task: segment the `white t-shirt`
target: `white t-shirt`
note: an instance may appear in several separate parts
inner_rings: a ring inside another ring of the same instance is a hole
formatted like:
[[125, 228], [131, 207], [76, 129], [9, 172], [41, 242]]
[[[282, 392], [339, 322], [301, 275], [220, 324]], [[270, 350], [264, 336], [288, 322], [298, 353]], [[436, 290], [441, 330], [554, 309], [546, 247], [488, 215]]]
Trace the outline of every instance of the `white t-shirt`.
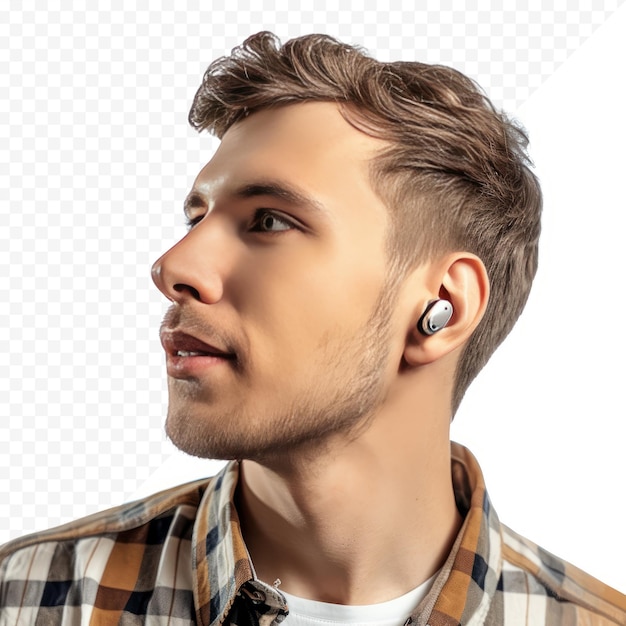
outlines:
[[348, 606], [322, 602], [302, 598], [280, 591], [286, 598], [289, 610], [289, 614], [281, 626], [403, 626], [408, 618], [430, 589], [437, 573], [420, 585], [402, 596], [389, 601], [370, 605], [364, 605]]

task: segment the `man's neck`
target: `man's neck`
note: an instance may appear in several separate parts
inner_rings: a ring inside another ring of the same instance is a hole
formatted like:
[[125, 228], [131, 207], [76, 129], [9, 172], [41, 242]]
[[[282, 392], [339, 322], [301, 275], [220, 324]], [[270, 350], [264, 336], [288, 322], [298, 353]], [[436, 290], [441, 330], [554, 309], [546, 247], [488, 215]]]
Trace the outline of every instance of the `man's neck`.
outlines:
[[323, 455], [315, 459], [310, 455], [303, 455], [299, 464], [294, 460], [290, 468], [283, 466], [279, 470], [249, 461], [243, 462], [237, 503], [244, 537], [259, 578], [270, 583], [280, 578], [284, 590], [297, 596], [341, 604], [367, 604], [386, 601], [406, 593], [426, 580], [441, 567], [453, 544], [462, 521], [456, 508], [451, 480], [449, 438], [446, 424], [432, 418], [421, 420], [418, 415], [408, 416], [395, 413], [377, 417], [363, 435], [349, 441], [335, 441], [325, 446]]

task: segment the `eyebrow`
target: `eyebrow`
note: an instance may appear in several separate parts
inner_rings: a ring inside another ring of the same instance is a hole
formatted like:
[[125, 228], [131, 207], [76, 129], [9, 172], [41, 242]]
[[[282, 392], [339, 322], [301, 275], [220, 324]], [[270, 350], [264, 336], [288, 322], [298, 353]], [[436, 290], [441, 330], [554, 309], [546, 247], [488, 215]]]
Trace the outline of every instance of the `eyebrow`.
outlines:
[[282, 182], [272, 181], [264, 181], [247, 184], [242, 186], [236, 190], [234, 195], [244, 199], [265, 196], [271, 197], [299, 207], [316, 211], [324, 211], [324, 207], [321, 203], [305, 193], [288, 184]]
[[[325, 210], [324, 205], [307, 194], [284, 182], [272, 181], [260, 181], [258, 182], [245, 184], [237, 188], [232, 194], [235, 198], [246, 199], [264, 196], [276, 199], [302, 208], [320, 212]], [[203, 195], [197, 191], [192, 191], [186, 198], [184, 202], [183, 212], [188, 216], [193, 208], [207, 208], [207, 202]]]

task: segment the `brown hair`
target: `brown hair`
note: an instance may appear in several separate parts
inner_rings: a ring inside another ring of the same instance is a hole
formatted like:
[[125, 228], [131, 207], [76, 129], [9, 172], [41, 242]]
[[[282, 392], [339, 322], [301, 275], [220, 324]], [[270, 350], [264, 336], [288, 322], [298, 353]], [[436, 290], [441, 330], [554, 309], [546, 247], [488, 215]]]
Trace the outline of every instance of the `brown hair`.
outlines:
[[198, 130], [206, 129], [221, 138], [231, 125], [257, 110], [305, 101], [337, 101], [346, 119], [363, 131], [390, 142], [391, 147], [372, 163], [372, 185], [391, 209], [394, 224], [388, 242], [394, 269], [400, 274], [435, 255], [456, 250], [471, 251], [484, 261], [492, 290], [485, 315], [465, 347], [457, 367], [452, 407], [455, 412], [468, 386], [512, 328], [525, 305], [536, 269], [542, 195], [525, 151], [528, 141], [524, 131], [496, 109], [473, 81], [452, 68], [415, 62], [378, 62], [359, 49], [318, 33], [293, 39], [282, 45], [272, 33], [260, 32], [209, 66], [191, 108], [188, 121]]

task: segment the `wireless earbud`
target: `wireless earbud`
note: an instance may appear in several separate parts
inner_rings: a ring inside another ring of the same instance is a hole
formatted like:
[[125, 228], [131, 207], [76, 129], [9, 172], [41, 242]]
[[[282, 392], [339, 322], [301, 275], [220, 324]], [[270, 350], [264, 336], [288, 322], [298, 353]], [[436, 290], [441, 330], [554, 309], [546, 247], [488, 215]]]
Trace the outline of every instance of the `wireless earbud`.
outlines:
[[443, 299], [437, 299], [429, 302], [424, 312], [417, 323], [417, 327], [420, 332], [425, 335], [431, 335], [442, 329], [448, 323], [452, 316], [453, 312], [452, 304], [448, 301]]

